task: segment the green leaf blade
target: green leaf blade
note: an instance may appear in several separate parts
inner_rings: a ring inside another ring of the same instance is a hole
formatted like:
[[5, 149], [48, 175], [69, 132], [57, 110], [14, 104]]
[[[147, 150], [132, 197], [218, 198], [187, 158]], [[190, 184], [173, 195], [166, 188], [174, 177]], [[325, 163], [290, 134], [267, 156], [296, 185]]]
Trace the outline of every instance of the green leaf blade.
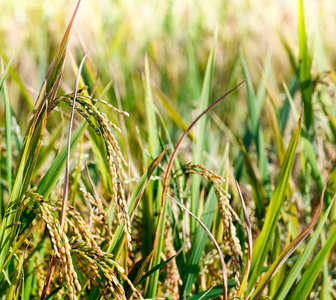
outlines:
[[285, 155], [284, 161], [281, 167], [276, 186], [271, 198], [264, 225], [260, 234], [256, 240], [254, 245], [251, 266], [251, 271], [248, 283], [247, 294], [251, 291], [263, 269], [263, 265], [267, 256], [270, 246], [271, 237], [273, 236], [282, 205], [284, 200], [289, 178], [293, 165], [301, 129], [301, 123], [302, 117], [301, 117], [293, 133], [292, 137]]

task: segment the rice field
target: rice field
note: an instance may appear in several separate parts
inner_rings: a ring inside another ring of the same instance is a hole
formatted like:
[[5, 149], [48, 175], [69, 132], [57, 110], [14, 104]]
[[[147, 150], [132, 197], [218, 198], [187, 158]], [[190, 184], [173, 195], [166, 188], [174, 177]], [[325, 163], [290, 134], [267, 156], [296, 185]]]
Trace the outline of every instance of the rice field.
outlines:
[[336, 95], [335, 53], [336, 9], [332, 1], [193, 1], [132, 1], [51, 1], [0, 1], [0, 299], [273, 299], [317, 299], [328, 300], [336, 298], [335, 250], [336, 230], [336, 169], [334, 154], [336, 142]]

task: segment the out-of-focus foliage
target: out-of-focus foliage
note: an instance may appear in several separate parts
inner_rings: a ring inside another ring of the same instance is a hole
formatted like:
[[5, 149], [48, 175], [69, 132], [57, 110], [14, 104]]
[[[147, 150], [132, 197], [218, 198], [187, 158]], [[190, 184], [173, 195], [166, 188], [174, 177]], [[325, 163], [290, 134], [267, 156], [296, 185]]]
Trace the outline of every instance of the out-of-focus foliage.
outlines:
[[[0, 269], [0, 297], [7, 299], [31, 299], [67, 295], [71, 298], [97, 299], [101, 297], [116, 299], [164, 297], [168, 299], [204, 299], [269, 296], [278, 299], [336, 299], [335, 271], [336, 259], [334, 251], [336, 210], [335, 202], [336, 172], [332, 157], [336, 144], [336, 76], [334, 72], [336, 41], [336, 7], [332, 1], [271, 1], [173, 1], [82, 1], [74, 25], [71, 18], [76, 1], [44, 1], [0, 0]], [[62, 178], [66, 163], [71, 105], [75, 111], [73, 130], [70, 145], [69, 183]], [[68, 188], [69, 194], [64, 226], [60, 219], [63, 191]], [[76, 99], [72, 88], [79, 71], [79, 90]], [[86, 51], [91, 50], [80, 73], [78, 67]]]

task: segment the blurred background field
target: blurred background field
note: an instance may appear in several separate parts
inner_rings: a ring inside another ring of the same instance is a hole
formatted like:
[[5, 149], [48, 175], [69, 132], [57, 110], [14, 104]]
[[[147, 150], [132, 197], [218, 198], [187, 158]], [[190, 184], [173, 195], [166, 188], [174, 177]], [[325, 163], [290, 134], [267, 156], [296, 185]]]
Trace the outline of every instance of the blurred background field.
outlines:
[[[149, 57], [152, 79], [171, 100], [188, 122], [191, 120], [190, 108], [197, 106], [207, 59], [214, 40], [215, 29], [218, 25], [218, 40], [215, 57], [215, 71], [212, 98], [217, 98], [245, 76], [240, 69], [239, 54], [243, 54], [250, 70], [251, 75], [249, 79], [256, 85], [261, 77], [260, 71], [268, 54], [271, 55], [272, 77], [283, 96], [282, 80], [288, 81], [293, 72], [288, 53], [283, 45], [282, 38], [294, 56], [298, 55], [297, 30], [297, 8], [293, 1], [108, 1], [85, 1], [81, 7], [70, 48], [72, 53], [76, 58], [78, 46], [82, 43], [85, 50], [90, 49], [90, 58], [100, 73], [100, 78], [105, 85], [109, 79], [115, 79], [125, 107], [131, 113], [133, 120], [141, 115], [143, 93], [136, 86], [139, 75], [138, 68], [143, 68], [145, 53]], [[2, 1], [0, 3], [1, 16], [0, 25], [0, 43], [2, 53], [9, 57], [14, 54], [13, 66], [25, 85], [31, 101], [35, 99], [48, 65], [53, 57], [75, 4], [70, 1]], [[321, 41], [326, 55], [325, 65], [332, 65], [335, 60], [335, 40], [329, 37], [335, 36], [335, 8], [332, 1], [310, 1], [306, 8], [307, 31], [311, 48], [314, 48], [314, 43]], [[223, 102], [220, 109], [219, 117], [226, 120], [232, 130], [239, 130], [247, 112], [245, 96]], [[11, 85], [9, 91], [12, 101], [19, 101], [19, 90], [16, 85]], [[71, 87], [74, 77], [70, 67], [66, 67], [64, 81]], [[19, 103], [14, 108], [19, 115], [26, 105]], [[240, 89], [238, 93], [245, 93], [244, 89]]]
[[[86, 51], [90, 50], [83, 72], [83, 80], [89, 86], [88, 91], [98, 98], [107, 84], [114, 79], [113, 86], [105, 96], [106, 101], [128, 112], [129, 118], [120, 119], [105, 107], [101, 109], [122, 128], [123, 134], [115, 134], [129, 163], [126, 193], [128, 198], [138, 179], [167, 143], [169, 153], [188, 126], [201, 112], [201, 106], [212, 103], [243, 80], [248, 80], [209, 113], [209, 122], [203, 126], [204, 133], [196, 126], [182, 145], [181, 164], [193, 161], [223, 175], [228, 182], [224, 189], [232, 195], [231, 204], [243, 221], [243, 213], [234, 180], [238, 180], [247, 205], [254, 241], [261, 234], [273, 193], [278, 183], [284, 180], [283, 203], [273, 221], [277, 228], [270, 225], [272, 244], [261, 251], [257, 243], [254, 253], [263, 252], [263, 263], [253, 262], [248, 291], [255, 287], [263, 266], [270, 266], [285, 248], [313, 218], [318, 207], [331, 155], [336, 143], [335, 75], [336, 50], [336, 7], [332, 0], [304, 1], [305, 37], [298, 27], [300, 17], [296, 1], [242, 1], [202, 1], [180, 0], [136, 1], [84, 0], [79, 9], [58, 95], [72, 93], [79, 63]], [[0, 0], [0, 54], [3, 58], [3, 67], [13, 57], [6, 79], [6, 84], [13, 120], [13, 133], [19, 145], [26, 130], [32, 109], [49, 66], [57, 50], [76, 3], [63, 0]], [[177, 267], [183, 282], [180, 286], [180, 297], [203, 292], [222, 283], [218, 259], [212, 250], [213, 245], [207, 240], [196, 259], [199, 269], [197, 282], [186, 270], [191, 266], [190, 256], [194, 255], [196, 225], [190, 219], [175, 218], [173, 204], [170, 209], [175, 252], [179, 250], [184, 241], [183, 258], [177, 259]], [[42, 142], [40, 158], [30, 184], [37, 185], [66, 141], [70, 108], [63, 107], [50, 115]], [[76, 190], [82, 181], [88, 185], [78, 172], [83, 170], [87, 161], [97, 189], [108, 199], [111, 193], [105, 177], [109, 175], [90, 137], [86, 136], [82, 141], [80, 150], [73, 157], [70, 178], [72, 199], [76, 198]], [[123, 253], [123, 259], [129, 255], [131, 263], [125, 267], [131, 269], [132, 263], [149, 254], [155, 235], [158, 207], [147, 215], [146, 204], [140, 204], [138, 218], [133, 221], [135, 254]], [[203, 181], [188, 186], [191, 178], [187, 177], [179, 199], [200, 218], [207, 208], [209, 185]], [[336, 264], [335, 255], [331, 253], [327, 260], [318, 259], [323, 265], [323, 274], [318, 275], [310, 298], [331, 299], [336, 296], [334, 268]], [[306, 109], [311, 103], [313, 117], [305, 113], [302, 128], [304, 137], [286, 160], [284, 151], [297, 143], [295, 129], [303, 102]], [[225, 253], [231, 253], [223, 239], [223, 227], [217, 228], [220, 217], [219, 207], [208, 225]], [[281, 270], [265, 291], [265, 295], [275, 296], [283, 281], [292, 266], [290, 261]], [[144, 203], [158, 205], [155, 200], [162, 188], [156, 181], [164, 176], [158, 171], [144, 196]], [[159, 283], [151, 291], [150, 282], [139, 286], [147, 296], [165, 295], [164, 274], [160, 273]], [[334, 228], [336, 217], [336, 206], [330, 205], [331, 213], [324, 229], [318, 249], [322, 247]], [[336, 171], [333, 165], [322, 212], [327, 210], [335, 193]], [[2, 170], [2, 214], [9, 195], [5, 175], [8, 170]], [[243, 226], [234, 221], [246, 260], [247, 244]], [[228, 257], [229, 277], [233, 296], [235, 268]], [[291, 158], [293, 167], [288, 167], [289, 177], [285, 180], [279, 174], [284, 161], [290, 166]], [[110, 202], [107, 206], [109, 226], [116, 227]], [[0, 127], [5, 127], [5, 105], [0, 104]], [[7, 149], [4, 137], [0, 142], [3, 168]], [[213, 73], [207, 78], [207, 65], [211, 59], [214, 46]], [[62, 179], [53, 193], [54, 199], [61, 195]], [[293, 295], [299, 290], [301, 283], [297, 282], [290, 288]], [[140, 235], [152, 226], [147, 240]], [[295, 252], [297, 258], [304, 250], [303, 243]], [[83, 118], [76, 114], [75, 123], [76, 129]], [[15, 145], [12, 156], [17, 157], [20, 146]], [[307, 61], [308, 71], [303, 72], [302, 60]], [[157, 122], [151, 123], [149, 115], [152, 111]], [[180, 241], [174, 234], [182, 233], [186, 235]], [[153, 97], [153, 111], [147, 107]], [[312, 255], [305, 260], [307, 270]], [[199, 137], [204, 138], [203, 146], [199, 146]], [[146, 57], [150, 67], [146, 71]], [[208, 88], [208, 96], [201, 95]], [[11, 168], [14, 178], [15, 163]], [[153, 139], [158, 147], [153, 149]], [[303, 84], [309, 81], [309, 89]]]
[[[172, 104], [188, 124], [193, 119], [192, 112], [197, 105], [201, 92], [201, 86], [209, 53], [213, 43], [216, 26], [218, 26], [218, 39], [214, 61], [215, 69], [211, 98], [216, 99], [245, 77], [240, 67], [240, 55], [244, 56], [250, 72], [249, 79], [256, 87], [261, 77], [261, 71], [268, 56], [271, 61], [270, 80], [279, 93], [280, 100], [284, 101], [285, 93], [281, 81], [289, 82], [293, 72], [290, 55], [297, 59], [298, 52], [297, 31], [297, 6], [291, 1], [85, 1], [80, 10], [70, 47], [72, 55], [77, 59], [78, 54], [90, 49], [90, 57], [99, 73], [99, 78], [105, 86], [110, 79], [115, 79], [123, 102], [123, 106], [131, 115], [133, 124], [143, 117], [143, 94], [139, 69], [143, 69], [145, 53], [149, 57], [152, 81], [170, 98]], [[1, 52], [8, 58], [14, 54], [12, 66], [22, 81], [27, 99], [30, 103], [34, 102], [48, 66], [57, 49], [57, 45], [64, 31], [74, 5], [71, 1], [2, 1], [0, 3], [1, 18], [0, 23], [0, 38]], [[327, 70], [335, 61], [335, 41], [331, 38], [335, 33], [335, 8], [332, 1], [310, 1], [305, 9], [309, 45], [313, 53], [317, 52], [321, 46], [325, 54], [321, 61]], [[233, 98], [223, 102], [219, 108], [217, 116], [235, 133], [242, 133], [247, 113], [246, 89], [240, 88]], [[14, 110], [23, 126], [26, 120], [20, 116], [27, 116], [28, 105], [23, 100], [17, 85], [9, 85], [9, 92]], [[74, 79], [73, 73], [68, 63], [65, 72], [63, 82], [68, 88], [72, 87]]]
[[[283, 95], [282, 80], [288, 81], [293, 72], [287, 49], [284, 46], [284, 42], [294, 56], [298, 55], [297, 30], [297, 7], [292, 1], [195, 1], [85, 1], [77, 20], [74, 37], [71, 42], [71, 50], [73, 55], [77, 56], [76, 50], [81, 43], [85, 50], [91, 49], [90, 57], [99, 71], [101, 80], [115, 79], [125, 107], [135, 119], [142, 110], [142, 95], [134, 83], [139, 77], [137, 69], [143, 67], [146, 52], [150, 61], [152, 79], [171, 100], [181, 113], [188, 112], [185, 116], [186, 120], [191, 120], [190, 108], [195, 107], [200, 96], [201, 85], [209, 52], [214, 41], [215, 29], [218, 25], [218, 40], [215, 57], [215, 72], [212, 99], [217, 98], [245, 76], [240, 69], [239, 54], [243, 53], [251, 74], [250, 79], [256, 86], [261, 76], [260, 71], [264, 64], [267, 54], [271, 56], [272, 78]], [[49, 64], [68, 21], [74, 4], [69, 1], [1, 1], [0, 40], [2, 53], [9, 57], [14, 54], [13, 66], [25, 85], [31, 101], [35, 99]], [[332, 1], [310, 1], [305, 10], [309, 45], [313, 49], [316, 43], [323, 48], [325, 55], [323, 62], [328, 68], [335, 60], [335, 41], [331, 38], [335, 33], [335, 8]], [[239, 106], [236, 100], [225, 101], [220, 108], [220, 119], [225, 118], [232, 129], [239, 129], [247, 111], [245, 97], [238, 97]], [[74, 80], [71, 68], [67, 67], [63, 81], [69, 85]], [[19, 90], [14, 84], [8, 91], [14, 94], [13, 101], [18, 101]], [[23, 106], [18, 103], [15, 107], [22, 111]], [[243, 88], [238, 93], [245, 93]]]

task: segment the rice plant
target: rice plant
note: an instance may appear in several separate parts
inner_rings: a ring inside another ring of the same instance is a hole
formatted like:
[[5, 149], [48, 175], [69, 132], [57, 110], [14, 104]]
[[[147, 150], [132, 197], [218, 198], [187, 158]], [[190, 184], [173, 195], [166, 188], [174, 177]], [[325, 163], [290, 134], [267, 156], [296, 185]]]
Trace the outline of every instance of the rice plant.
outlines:
[[[333, 149], [336, 141], [335, 76], [326, 47], [332, 48], [318, 31], [312, 32], [306, 21], [307, 4], [298, 0], [295, 21], [297, 25], [297, 44], [284, 30], [277, 32], [277, 49], [260, 50], [248, 31], [240, 44], [236, 35], [224, 37], [222, 26], [211, 26], [209, 15], [219, 16], [238, 33], [244, 29], [230, 18], [230, 11], [238, 5], [242, 12], [257, 13], [260, 4], [226, 3], [189, 4], [170, 0], [160, 7], [148, 0], [141, 4], [106, 3], [107, 18], [101, 15], [103, 42], [97, 31], [91, 38], [80, 33], [83, 22], [74, 22], [83, 14], [93, 33], [99, 21], [93, 8], [89, 19], [84, 13], [92, 4], [78, 2], [62, 38], [51, 29], [57, 24], [65, 27], [64, 17], [51, 21], [44, 18], [44, 1], [36, 11], [16, 3], [0, 3], [4, 11], [29, 12], [42, 22], [29, 37], [33, 40], [30, 59], [23, 60], [20, 53], [9, 54], [1, 37], [0, 108], [0, 299], [266, 299], [336, 299], [334, 245], [336, 238], [335, 188], [336, 176]], [[151, 14], [156, 26], [149, 26], [146, 34], [139, 35], [139, 27], [148, 25], [144, 18], [140, 26], [133, 13]], [[0, 30], [8, 40], [13, 36], [1, 20]], [[42, 84], [38, 92], [31, 85], [39, 77]], [[259, 51], [262, 59], [253, 59], [249, 50]], [[228, 44], [232, 51], [224, 59], [223, 52]], [[319, 6], [322, 11], [327, 9], [323, 0]], [[24, 68], [30, 69], [30, 78], [25, 75]], [[113, 25], [116, 31], [108, 40]]]

